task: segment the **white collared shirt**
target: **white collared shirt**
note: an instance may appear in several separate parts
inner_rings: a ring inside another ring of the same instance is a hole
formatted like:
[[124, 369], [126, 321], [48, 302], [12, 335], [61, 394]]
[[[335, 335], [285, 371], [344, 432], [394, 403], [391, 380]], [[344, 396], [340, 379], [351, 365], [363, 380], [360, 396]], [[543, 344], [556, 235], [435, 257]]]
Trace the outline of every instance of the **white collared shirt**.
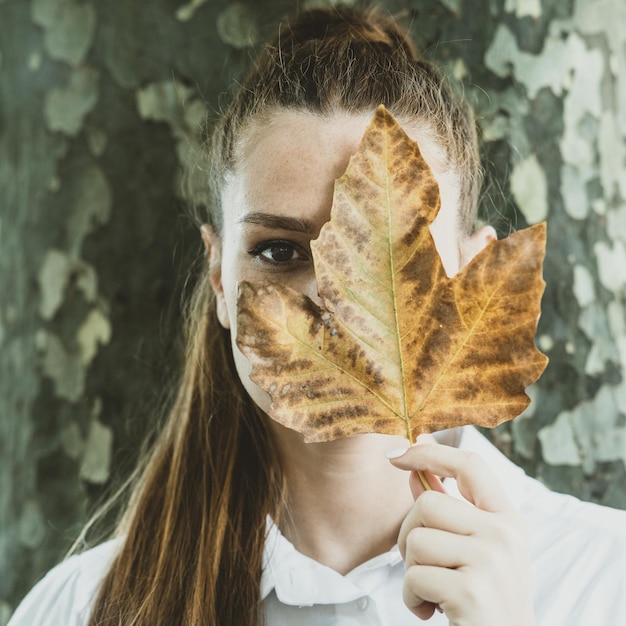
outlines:
[[[460, 448], [476, 451], [488, 462], [527, 522], [529, 527], [535, 607], [538, 626], [626, 626], [626, 511], [619, 511], [582, 502], [575, 498], [551, 492], [539, 483], [528, 477], [473, 428], [465, 428]], [[271, 526], [266, 544], [261, 590], [267, 626], [417, 626], [424, 623], [407, 610], [402, 601], [404, 566], [397, 547], [368, 561], [344, 576], [298, 552], [275, 526]], [[53, 569], [26, 597], [8, 626], [84, 626], [99, 586], [118, 544], [113, 540], [70, 559]], [[430, 626], [446, 626], [449, 620], [443, 615], [436, 613], [426, 624]], [[460, 497], [454, 481], [445, 480], [447, 492]]]

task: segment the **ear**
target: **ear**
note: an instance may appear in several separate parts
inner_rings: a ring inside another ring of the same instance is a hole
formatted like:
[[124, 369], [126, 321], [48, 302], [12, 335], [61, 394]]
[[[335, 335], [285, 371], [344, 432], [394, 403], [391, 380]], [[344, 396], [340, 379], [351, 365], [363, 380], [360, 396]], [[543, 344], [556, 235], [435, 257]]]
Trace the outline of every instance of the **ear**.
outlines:
[[227, 309], [222, 280], [221, 243], [219, 238], [213, 227], [208, 224], [201, 225], [201, 234], [204, 245], [209, 266], [209, 281], [214, 293], [216, 297], [216, 310], [218, 319], [221, 325], [226, 329], [230, 329], [230, 320]]
[[469, 237], [464, 240], [461, 245], [461, 266], [463, 267], [469, 263], [480, 252], [491, 242], [497, 239], [497, 235], [495, 229], [491, 226], [487, 225], [482, 227], [476, 231]]

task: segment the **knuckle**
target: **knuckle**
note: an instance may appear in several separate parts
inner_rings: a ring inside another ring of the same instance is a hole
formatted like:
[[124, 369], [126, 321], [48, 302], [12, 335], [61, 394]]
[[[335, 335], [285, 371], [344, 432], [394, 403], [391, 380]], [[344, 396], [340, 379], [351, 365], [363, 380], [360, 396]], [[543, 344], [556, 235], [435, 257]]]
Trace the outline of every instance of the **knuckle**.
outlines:
[[483, 471], [485, 466], [485, 462], [479, 454], [470, 450], [466, 450], [462, 452], [464, 456], [463, 462], [463, 466], [468, 470], [472, 472], [477, 471]]
[[418, 566], [412, 566], [406, 569], [403, 584], [403, 598], [404, 602], [408, 607], [413, 608], [419, 605], [423, 600], [422, 598], [424, 577], [422, 569]]
[[408, 533], [406, 539], [406, 543], [407, 551], [413, 550], [419, 545], [420, 541], [420, 537], [419, 537], [421, 528], [417, 527], [413, 527]]
[[415, 565], [407, 568], [405, 572], [404, 581], [404, 589], [414, 589], [418, 587], [421, 581], [421, 573], [419, 567]]
[[502, 514], [495, 517], [491, 530], [492, 535], [501, 545], [511, 548], [519, 546], [521, 543], [525, 544], [528, 539], [528, 529], [525, 520], [516, 514]]
[[441, 494], [433, 490], [426, 491], [420, 495], [415, 504], [417, 514], [420, 521], [424, 522], [424, 525], [428, 525], [427, 521], [431, 515], [432, 511], [436, 510]]
[[408, 534], [406, 538], [405, 551], [404, 559], [408, 566], [420, 564], [422, 560], [421, 556], [423, 552], [423, 528], [419, 527], [414, 527]]
[[474, 573], [474, 574], [465, 578], [465, 583], [462, 588], [460, 601], [463, 607], [467, 610], [467, 614], [478, 614], [480, 613], [479, 609], [486, 595], [482, 577]]
[[528, 553], [528, 537], [524, 522], [519, 521], [518, 516], [502, 515], [491, 515], [489, 521], [485, 526], [482, 538], [481, 560], [486, 572], [491, 572], [491, 576], [499, 579], [508, 577], [511, 563], [519, 562], [521, 557]]
[[484, 570], [490, 572], [492, 576], [499, 578], [503, 568], [506, 569], [506, 566], [510, 559], [510, 554], [507, 550], [503, 550], [501, 546], [491, 546], [483, 551], [481, 559], [481, 565]]

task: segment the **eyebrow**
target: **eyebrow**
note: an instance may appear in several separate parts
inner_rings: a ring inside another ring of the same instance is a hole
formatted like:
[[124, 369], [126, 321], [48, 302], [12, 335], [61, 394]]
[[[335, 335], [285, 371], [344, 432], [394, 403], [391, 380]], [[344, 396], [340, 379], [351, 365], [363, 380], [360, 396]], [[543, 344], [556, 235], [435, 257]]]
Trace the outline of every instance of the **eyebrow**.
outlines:
[[316, 230], [310, 220], [303, 219], [260, 212], [251, 212], [243, 217], [239, 223], [244, 223], [260, 225], [267, 228], [288, 230], [310, 234], [315, 234]]

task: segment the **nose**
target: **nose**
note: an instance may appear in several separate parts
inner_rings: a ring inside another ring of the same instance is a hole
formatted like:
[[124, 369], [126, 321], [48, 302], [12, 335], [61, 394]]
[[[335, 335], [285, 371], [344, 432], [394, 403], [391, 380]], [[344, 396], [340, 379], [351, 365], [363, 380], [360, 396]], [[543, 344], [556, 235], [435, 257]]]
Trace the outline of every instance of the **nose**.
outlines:
[[302, 277], [297, 288], [303, 294], [310, 298], [313, 302], [319, 306], [323, 306], [323, 300], [318, 291], [318, 282], [313, 268]]

